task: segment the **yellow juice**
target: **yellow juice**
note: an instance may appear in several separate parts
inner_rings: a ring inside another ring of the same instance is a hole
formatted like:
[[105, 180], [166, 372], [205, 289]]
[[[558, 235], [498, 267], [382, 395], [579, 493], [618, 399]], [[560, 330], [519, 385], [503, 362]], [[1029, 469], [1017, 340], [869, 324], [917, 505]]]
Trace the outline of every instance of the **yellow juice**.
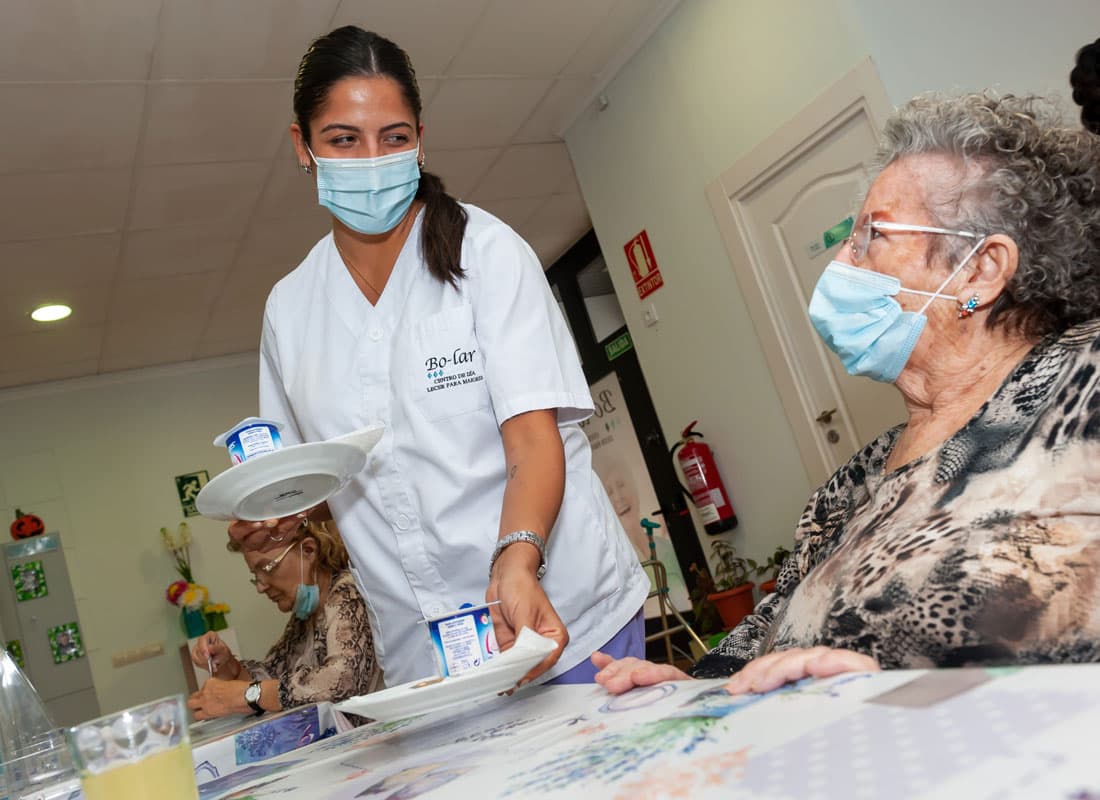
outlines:
[[170, 749], [149, 755], [139, 762], [122, 764], [97, 774], [86, 773], [82, 776], [81, 785], [86, 800], [175, 800], [197, 800], [198, 796], [190, 747], [186, 744], [180, 744]]

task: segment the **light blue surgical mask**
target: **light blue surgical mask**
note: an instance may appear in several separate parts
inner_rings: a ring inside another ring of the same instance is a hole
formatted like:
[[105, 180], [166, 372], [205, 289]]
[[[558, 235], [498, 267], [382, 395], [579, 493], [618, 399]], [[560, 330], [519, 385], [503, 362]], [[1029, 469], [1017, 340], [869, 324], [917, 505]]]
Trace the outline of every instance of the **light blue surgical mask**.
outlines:
[[306, 620], [315, 612], [319, 604], [319, 586], [316, 584], [304, 584], [300, 583], [297, 588], [293, 612], [296, 618], [300, 620]]
[[419, 148], [372, 158], [318, 158], [306, 147], [317, 166], [317, 186], [319, 203], [351, 229], [364, 234], [380, 234], [391, 230], [398, 225], [410, 207], [418, 189], [420, 174], [418, 160]]
[[318, 607], [320, 599], [319, 587], [316, 583], [306, 584], [304, 577], [304, 550], [300, 544], [300, 582], [297, 587], [293, 611], [295, 617], [300, 620], [306, 620], [315, 612]]
[[[850, 375], [867, 377], [892, 384], [907, 363], [927, 321], [925, 312], [934, 299], [957, 300], [956, 296], [941, 293], [983, 244], [984, 239], [978, 241], [934, 293], [903, 288], [898, 278], [833, 260], [826, 268], [817, 282], [808, 309], [812, 324], [825, 343], [835, 352]], [[928, 300], [918, 312], [905, 312], [894, 297], [901, 292], [926, 296]]]

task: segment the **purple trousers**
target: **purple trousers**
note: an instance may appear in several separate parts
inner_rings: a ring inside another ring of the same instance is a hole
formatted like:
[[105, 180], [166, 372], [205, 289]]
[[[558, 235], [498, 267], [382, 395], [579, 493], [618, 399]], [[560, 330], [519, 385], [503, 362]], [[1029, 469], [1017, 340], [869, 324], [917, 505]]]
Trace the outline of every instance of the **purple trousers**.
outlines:
[[[645, 620], [643, 607], [638, 610], [637, 614], [598, 650], [617, 659], [629, 656], [645, 659]], [[553, 679], [548, 681], [543, 685], [593, 683], [597, 670], [588, 658], [574, 667]]]

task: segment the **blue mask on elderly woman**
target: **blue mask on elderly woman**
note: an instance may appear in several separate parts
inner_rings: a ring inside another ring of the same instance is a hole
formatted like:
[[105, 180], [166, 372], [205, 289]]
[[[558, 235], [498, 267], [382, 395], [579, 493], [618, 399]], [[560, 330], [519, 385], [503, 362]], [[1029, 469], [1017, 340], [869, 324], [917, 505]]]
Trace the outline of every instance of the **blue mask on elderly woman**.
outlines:
[[300, 620], [306, 620], [315, 612], [319, 604], [319, 586], [316, 584], [306, 584], [300, 583], [297, 588], [293, 612], [295, 617]]
[[320, 596], [319, 587], [315, 581], [311, 584], [306, 584], [304, 576], [304, 549], [299, 541], [300, 555], [299, 559], [301, 576], [296, 591], [293, 613], [298, 620], [307, 620], [318, 608]]
[[[934, 293], [903, 288], [898, 278], [834, 260], [825, 269], [816, 285], [808, 309], [812, 324], [825, 343], [838, 355], [847, 373], [893, 384], [907, 363], [928, 320], [924, 313], [934, 299], [958, 300], [954, 295], [940, 294], [984, 242], [979, 241]], [[905, 312], [894, 297], [900, 292], [923, 295], [929, 299], [918, 312]]]

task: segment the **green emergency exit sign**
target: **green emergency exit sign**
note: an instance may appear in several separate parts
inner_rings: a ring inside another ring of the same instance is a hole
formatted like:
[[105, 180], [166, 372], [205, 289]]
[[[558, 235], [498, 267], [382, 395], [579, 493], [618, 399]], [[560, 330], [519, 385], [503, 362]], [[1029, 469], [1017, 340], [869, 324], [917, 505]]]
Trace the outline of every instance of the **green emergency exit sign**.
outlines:
[[609, 360], [613, 360], [632, 349], [632, 341], [628, 331], [623, 333], [605, 345], [605, 351]]

